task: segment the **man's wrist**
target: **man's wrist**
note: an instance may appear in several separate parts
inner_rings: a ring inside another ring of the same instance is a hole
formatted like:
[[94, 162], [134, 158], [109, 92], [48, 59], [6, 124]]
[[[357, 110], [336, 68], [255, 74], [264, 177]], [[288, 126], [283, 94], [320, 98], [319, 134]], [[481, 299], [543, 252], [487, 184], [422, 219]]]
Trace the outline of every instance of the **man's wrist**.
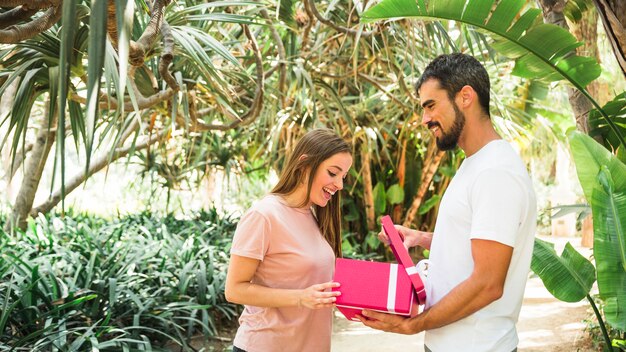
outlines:
[[422, 313], [407, 321], [409, 324], [408, 330], [409, 330], [408, 334], [416, 334], [425, 331], [425, 320], [426, 316], [429, 312], [427, 311], [422, 312]]
[[423, 232], [422, 232], [418, 230], [414, 230], [416, 234], [415, 233], [414, 240], [415, 238], [414, 245], [415, 246], [425, 247], [424, 246], [424, 239]]
[[417, 231], [418, 235], [416, 236], [417, 240], [417, 245], [423, 248], [428, 249], [429, 249], [431, 244], [432, 238], [432, 233], [420, 231]]

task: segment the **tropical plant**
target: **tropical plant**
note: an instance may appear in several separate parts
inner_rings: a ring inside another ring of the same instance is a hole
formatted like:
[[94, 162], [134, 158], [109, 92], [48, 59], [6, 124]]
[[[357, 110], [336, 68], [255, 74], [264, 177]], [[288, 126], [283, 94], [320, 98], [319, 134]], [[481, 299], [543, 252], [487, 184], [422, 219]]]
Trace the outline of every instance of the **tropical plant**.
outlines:
[[[594, 257], [597, 269], [588, 259], [581, 256], [568, 242], [561, 257], [557, 256], [552, 245], [536, 238], [532, 264], [533, 271], [539, 275], [547, 288], [556, 298], [568, 302], [576, 302], [586, 297], [590, 303], [598, 320], [599, 326], [608, 349], [615, 347], [624, 349], [620, 332], [626, 331], [626, 173], [626, 165], [590, 137], [579, 132], [571, 132], [568, 136], [578, 175], [586, 197], [590, 202], [594, 220]], [[605, 319], [615, 331], [615, 339], [611, 338], [602, 316], [590, 292], [593, 284], [596, 280], [596, 271], [600, 299], [602, 300]]]
[[[117, 159], [144, 149], [171, 148], [173, 136], [180, 140], [174, 146], [188, 141], [193, 144], [202, 132], [214, 131], [219, 136], [223, 131], [248, 124], [258, 116], [262, 109], [264, 69], [258, 45], [247, 25], [255, 24], [254, 13], [261, 4], [248, 1], [221, 1], [206, 4], [132, 1], [111, 2], [99, 1], [58, 1], [50, 4], [55, 17], [50, 18], [50, 26], [36, 26], [22, 37], [24, 27], [32, 27], [38, 20], [27, 23], [38, 8], [26, 11], [21, 7], [0, 11], [0, 27], [6, 35], [0, 37], [12, 45], [0, 46], [0, 95], [13, 101], [14, 106], [3, 120], [8, 128], [1, 144], [9, 143], [12, 158], [10, 175], [23, 166], [25, 176], [13, 208], [12, 224], [24, 229], [27, 217], [48, 212], [91, 175]], [[61, 179], [57, 188], [44, 203], [32, 206], [52, 146], [56, 144]], [[85, 169], [65, 180], [65, 139], [72, 135], [76, 146], [85, 151], [81, 158]], [[41, 105], [46, 113], [39, 119], [31, 119], [31, 112]], [[38, 135], [33, 144], [26, 139], [27, 130], [38, 129]], [[62, 27], [58, 22], [60, 16], [63, 23], [76, 24]], [[173, 126], [183, 133], [172, 133]]]
[[594, 221], [594, 257], [597, 263], [598, 279], [598, 285], [600, 296], [606, 304], [604, 312], [608, 322], [618, 329], [626, 332], [626, 165], [591, 138], [579, 133], [572, 133], [569, 138], [578, 174], [585, 196], [590, 202], [595, 220], [601, 221]]

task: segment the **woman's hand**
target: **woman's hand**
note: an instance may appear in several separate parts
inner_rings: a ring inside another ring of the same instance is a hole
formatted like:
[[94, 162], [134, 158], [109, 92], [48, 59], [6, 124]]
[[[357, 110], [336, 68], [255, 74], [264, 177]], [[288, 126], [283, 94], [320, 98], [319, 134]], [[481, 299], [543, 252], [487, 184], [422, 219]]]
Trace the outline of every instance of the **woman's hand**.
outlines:
[[337, 298], [341, 293], [337, 291], [330, 291], [331, 288], [340, 287], [339, 283], [330, 281], [325, 283], [313, 285], [300, 291], [298, 297], [298, 306], [313, 309], [332, 307]]
[[337, 298], [342, 293], [329, 291], [331, 288], [340, 287], [339, 283], [330, 281], [325, 283], [317, 284], [304, 289], [288, 289], [268, 287], [252, 283], [251, 281], [261, 260], [235, 255], [231, 255], [225, 286], [225, 292], [226, 298], [229, 302], [260, 307], [273, 307], [277, 308], [286, 307], [305, 307], [313, 309], [332, 307]]

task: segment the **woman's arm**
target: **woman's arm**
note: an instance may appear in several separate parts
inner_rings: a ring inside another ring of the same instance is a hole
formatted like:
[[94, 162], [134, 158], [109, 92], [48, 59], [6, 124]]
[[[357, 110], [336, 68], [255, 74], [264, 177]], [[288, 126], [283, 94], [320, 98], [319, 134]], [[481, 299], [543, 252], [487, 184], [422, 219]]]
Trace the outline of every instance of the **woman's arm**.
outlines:
[[259, 265], [260, 260], [236, 255], [232, 254], [230, 259], [225, 286], [225, 292], [226, 298], [229, 302], [234, 303], [262, 307], [305, 307], [313, 309], [332, 307], [336, 299], [340, 292], [333, 292], [325, 290], [335, 287], [339, 287], [339, 283], [333, 282], [329, 282], [313, 285], [304, 289], [285, 289], [271, 288], [251, 283], [251, 281]]

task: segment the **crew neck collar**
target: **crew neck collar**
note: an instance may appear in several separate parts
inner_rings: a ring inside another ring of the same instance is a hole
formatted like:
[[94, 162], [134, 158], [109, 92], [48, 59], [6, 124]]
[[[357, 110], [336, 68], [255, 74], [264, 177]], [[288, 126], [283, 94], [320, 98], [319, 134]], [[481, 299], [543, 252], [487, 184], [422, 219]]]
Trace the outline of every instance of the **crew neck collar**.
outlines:
[[302, 213], [311, 213], [311, 207], [303, 206], [305, 207], [296, 207], [289, 205], [282, 195], [275, 194], [271, 194], [268, 196], [274, 197], [278, 202], [287, 207]]

